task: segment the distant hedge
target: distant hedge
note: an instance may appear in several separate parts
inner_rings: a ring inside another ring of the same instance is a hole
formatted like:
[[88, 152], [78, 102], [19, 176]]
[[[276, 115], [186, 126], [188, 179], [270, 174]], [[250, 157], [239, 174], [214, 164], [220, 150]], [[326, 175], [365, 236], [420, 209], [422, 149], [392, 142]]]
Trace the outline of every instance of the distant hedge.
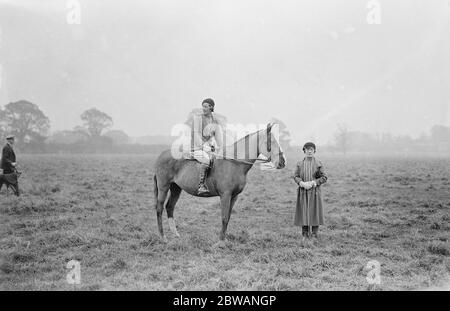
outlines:
[[54, 143], [50, 143], [46, 144], [29, 144], [16, 147], [21, 153], [31, 153], [66, 154], [75, 154], [110, 153], [115, 153], [119, 154], [124, 153], [134, 153], [138, 154], [151, 153], [159, 153], [166, 149], [170, 149], [170, 145], [151, 145], [129, 144], [121, 145], [103, 144], [81, 143], [70, 144]]

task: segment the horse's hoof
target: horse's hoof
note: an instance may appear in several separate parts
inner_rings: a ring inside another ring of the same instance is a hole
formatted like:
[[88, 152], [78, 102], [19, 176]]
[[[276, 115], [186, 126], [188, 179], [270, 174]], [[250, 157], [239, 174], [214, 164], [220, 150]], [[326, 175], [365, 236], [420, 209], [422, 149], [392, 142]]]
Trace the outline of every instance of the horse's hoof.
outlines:
[[172, 233], [178, 238], [180, 237], [180, 235], [177, 230], [176, 227], [175, 222], [173, 218], [170, 218], [168, 219], [169, 223], [169, 227]]
[[166, 237], [164, 236], [161, 238], [163, 243], [166, 244], [168, 243], [168, 241]]
[[214, 244], [213, 247], [214, 248], [218, 248], [222, 249], [226, 247], [226, 241], [222, 240], [220, 240]]

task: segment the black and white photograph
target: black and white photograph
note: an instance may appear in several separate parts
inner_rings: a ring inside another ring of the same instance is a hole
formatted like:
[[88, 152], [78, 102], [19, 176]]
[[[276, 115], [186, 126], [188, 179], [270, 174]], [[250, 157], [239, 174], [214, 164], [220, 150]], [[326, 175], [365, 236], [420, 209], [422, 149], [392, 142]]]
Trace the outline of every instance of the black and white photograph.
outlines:
[[164, 303], [176, 311], [188, 307], [205, 310], [220, 306], [271, 307], [281, 302], [282, 293], [321, 291], [450, 291], [450, 1], [446, 0], [238, 0], [0, 0], [0, 291], [121, 291], [172, 292]]

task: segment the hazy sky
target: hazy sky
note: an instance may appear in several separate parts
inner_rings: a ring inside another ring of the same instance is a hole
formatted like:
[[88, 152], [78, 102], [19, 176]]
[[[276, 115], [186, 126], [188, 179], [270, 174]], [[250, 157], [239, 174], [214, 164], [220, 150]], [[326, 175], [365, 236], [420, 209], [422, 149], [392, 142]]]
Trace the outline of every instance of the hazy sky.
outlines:
[[199, 106], [204, 98], [211, 97], [216, 101], [216, 111], [227, 116], [230, 123], [266, 123], [272, 116], [283, 120], [292, 134], [295, 144], [311, 138], [320, 144], [330, 140], [339, 123], [347, 124], [349, 129], [376, 133], [387, 132], [417, 136], [435, 124], [450, 125], [450, 5], [448, 0], [381, 0], [381, 24], [368, 24], [366, 18], [369, 11], [366, 0], [345, 0], [271, 1], [253, 0], [217, 1], [213, 0], [141, 1], [81, 0], [81, 24], [68, 24], [67, 16], [71, 11], [66, 0], [0, 0], [0, 59], [1, 71], [0, 106], [22, 99], [36, 103], [51, 119], [52, 131], [71, 128], [82, 123], [79, 116], [86, 109], [95, 107], [113, 116], [115, 129], [122, 129], [132, 136], [155, 134], [169, 135], [173, 124], [184, 121], [189, 111]]

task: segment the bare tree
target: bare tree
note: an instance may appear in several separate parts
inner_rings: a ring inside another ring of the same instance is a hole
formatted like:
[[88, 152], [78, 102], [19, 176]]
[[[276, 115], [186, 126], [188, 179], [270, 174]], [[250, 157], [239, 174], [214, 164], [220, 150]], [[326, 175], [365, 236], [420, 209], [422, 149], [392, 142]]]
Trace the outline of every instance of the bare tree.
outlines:
[[341, 150], [345, 155], [348, 149], [349, 137], [349, 131], [346, 125], [344, 124], [338, 124], [338, 128], [336, 134], [335, 132], [335, 136], [336, 146], [338, 150]]

